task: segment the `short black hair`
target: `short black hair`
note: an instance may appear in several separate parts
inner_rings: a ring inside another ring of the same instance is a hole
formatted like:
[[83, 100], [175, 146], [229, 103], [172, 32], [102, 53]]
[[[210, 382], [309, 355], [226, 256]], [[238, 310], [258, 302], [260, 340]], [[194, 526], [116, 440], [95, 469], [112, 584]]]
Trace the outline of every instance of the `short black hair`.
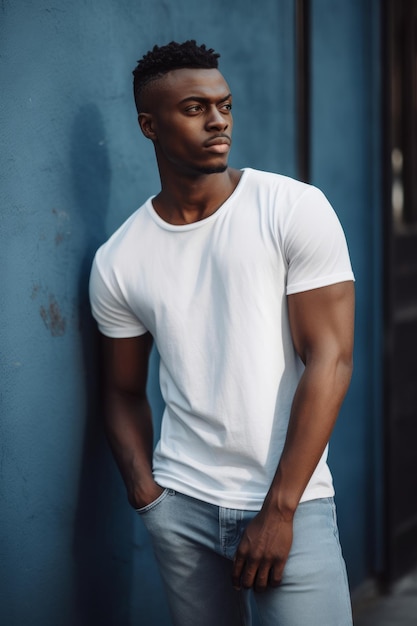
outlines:
[[180, 44], [174, 41], [161, 47], [156, 45], [139, 60], [137, 65], [133, 72], [134, 79], [133, 84], [135, 101], [138, 112], [140, 112], [141, 104], [141, 97], [143, 88], [151, 82], [161, 77], [170, 71], [183, 68], [215, 69], [218, 68], [218, 58], [221, 56], [211, 48], [207, 49], [206, 45], [197, 45], [196, 40], [188, 40]]

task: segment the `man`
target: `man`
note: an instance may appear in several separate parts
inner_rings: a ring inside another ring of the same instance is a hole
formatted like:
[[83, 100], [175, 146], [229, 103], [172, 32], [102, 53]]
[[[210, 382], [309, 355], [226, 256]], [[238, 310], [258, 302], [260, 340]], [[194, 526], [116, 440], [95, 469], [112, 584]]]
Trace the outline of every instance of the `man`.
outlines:
[[[337, 534], [331, 476], [326, 462], [328, 441], [350, 381], [352, 365], [354, 292], [353, 278], [343, 231], [332, 209], [320, 190], [280, 175], [228, 167], [232, 128], [232, 98], [229, 87], [217, 68], [219, 55], [194, 41], [157, 47], [142, 58], [134, 72], [134, 92], [141, 132], [154, 143], [162, 190], [135, 212], [97, 252], [91, 275], [91, 305], [103, 336], [106, 374], [106, 421], [109, 440], [126, 485], [130, 503], [139, 512], [150, 534], [166, 588], [173, 624], [180, 626], [233, 626], [251, 624], [249, 594], [253, 589], [262, 624], [289, 626], [345, 626], [352, 623], [346, 573]], [[148, 360], [153, 340], [160, 354], [160, 385], [166, 405], [159, 442], [153, 454], [152, 420], [146, 393]]]

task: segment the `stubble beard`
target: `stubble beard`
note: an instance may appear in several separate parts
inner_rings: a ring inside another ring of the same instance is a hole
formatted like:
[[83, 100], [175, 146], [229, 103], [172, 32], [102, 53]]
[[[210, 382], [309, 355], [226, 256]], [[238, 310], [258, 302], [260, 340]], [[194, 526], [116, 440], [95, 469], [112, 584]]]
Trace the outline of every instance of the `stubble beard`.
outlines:
[[202, 174], [213, 174], [222, 173], [226, 171], [229, 165], [225, 164], [220, 164], [222, 165], [212, 166], [202, 166], [198, 168], [197, 169], [198, 172]]

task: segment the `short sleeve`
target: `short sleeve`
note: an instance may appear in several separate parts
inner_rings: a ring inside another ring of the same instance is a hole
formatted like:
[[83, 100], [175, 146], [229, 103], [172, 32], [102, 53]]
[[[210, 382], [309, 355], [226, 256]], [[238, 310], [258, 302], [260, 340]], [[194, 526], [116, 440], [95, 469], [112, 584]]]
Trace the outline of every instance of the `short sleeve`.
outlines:
[[114, 280], [112, 285], [110, 277], [106, 278], [100, 267], [96, 253], [93, 263], [90, 276], [89, 291], [92, 314], [97, 322], [100, 332], [108, 337], [117, 338], [126, 338], [143, 335], [147, 332], [146, 328], [128, 306], [120, 290]]
[[288, 270], [286, 291], [287, 295], [354, 279], [346, 240], [342, 227], [336, 214], [327, 199], [321, 191], [310, 185], [294, 206], [288, 217], [283, 236], [284, 252], [288, 265]]

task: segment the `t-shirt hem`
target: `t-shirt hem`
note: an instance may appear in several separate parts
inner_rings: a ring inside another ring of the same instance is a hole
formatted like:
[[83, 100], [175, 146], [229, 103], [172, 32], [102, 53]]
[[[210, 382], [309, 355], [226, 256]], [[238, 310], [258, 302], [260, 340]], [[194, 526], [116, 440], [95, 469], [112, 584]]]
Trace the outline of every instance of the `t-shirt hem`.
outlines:
[[[174, 479], [158, 472], [154, 472], [154, 479], [161, 487], [174, 490], [184, 495], [206, 503], [231, 509], [251, 511], [259, 511], [263, 505], [266, 493], [258, 496], [254, 494], [244, 494], [228, 493], [227, 497], [223, 494], [215, 493], [208, 491], [204, 491]], [[307, 488], [300, 500], [300, 503], [322, 498], [333, 497], [335, 492], [332, 485], [322, 485], [315, 487]]]
[[335, 491], [333, 485], [323, 486], [323, 485], [318, 486], [306, 489], [300, 500], [300, 503], [323, 498], [332, 497], [335, 495]]
[[131, 327], [125, 327], [122, 329], [109, 328], [98, 324], [99, 331], [104, 335], [110, 338], [118, 339], [121, 338], [131, 338], [143, 335], [147, 332], [147, 328]]

